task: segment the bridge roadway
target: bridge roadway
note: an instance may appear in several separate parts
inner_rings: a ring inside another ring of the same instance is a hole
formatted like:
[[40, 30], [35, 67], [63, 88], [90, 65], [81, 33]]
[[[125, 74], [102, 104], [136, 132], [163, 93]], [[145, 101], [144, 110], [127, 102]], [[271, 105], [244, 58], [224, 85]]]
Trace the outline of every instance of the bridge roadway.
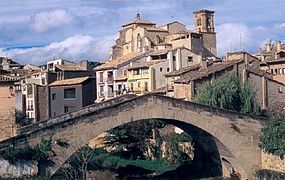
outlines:
[[[134, 121], [148, 119], [164, 119], [174, 123], [178, 121], [195, 126], [209, 133], [221, 142], [234, 157], [227, 159], [242, 175], [242, 179], [254, 179], [254, 174], [255, 170], [259, 169], [261, 164], [261, 151], [258, 146], [262, 128], [268, 119], [247, 115], [228, 110], [212, 107], [191, 102], [155, 94], [147, 94], [142, 96], [126, 95], [86, 107], [81, 110], [33, 124], [19, 129], [18, 135], [9, 139], [0, 142], [0, 149], [12, 146], [21, 146], [25, 144], [35, 145], [40, 142], [41, 138], [51, 138], [53, 143], [53, 150], [56, 154], [51, 158], [55, 164], [50, 170], [51, 174], [55, 173], [64, 162], [81, 147], [87, 144], [93, 138], [101, 133], [123, 124]], [[68, 148], [62, 147], [53, 142], [60, 139], [70, 144]]]

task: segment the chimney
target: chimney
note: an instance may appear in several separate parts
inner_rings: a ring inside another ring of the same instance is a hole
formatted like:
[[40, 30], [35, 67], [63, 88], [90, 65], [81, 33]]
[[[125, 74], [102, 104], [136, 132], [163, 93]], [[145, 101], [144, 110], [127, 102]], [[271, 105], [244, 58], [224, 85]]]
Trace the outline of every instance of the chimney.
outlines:
[[281, 41], [276, 41], [276, 48], [277, 52], [280, 52], [281, 50]]
[[88, 70], [88, 61], [86, 60], [82, 60], [79, 62], [80, 66], [81, 66], [86, 70]]
[[266, 52], [270, 52], [272, 47], [271, 46], [271, 41], [269, 41], [266, 45]]
[[198, 55], [197, 60], [198, 58], [198, 62], [202, 62], [202, 55]]
[[202, 60], [200, 63], [201, 66], [200, 71], [207, 70], [207, 62]]

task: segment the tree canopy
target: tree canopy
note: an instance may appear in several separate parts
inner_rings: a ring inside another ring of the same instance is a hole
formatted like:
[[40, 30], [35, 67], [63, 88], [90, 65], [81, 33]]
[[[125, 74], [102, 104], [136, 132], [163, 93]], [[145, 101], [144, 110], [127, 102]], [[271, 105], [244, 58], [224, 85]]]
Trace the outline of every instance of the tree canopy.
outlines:
[[239, 78], [235, 75], [231, 73], [226, 73], [218, 79], [211, 83], [207, 83], [199, 89], [194, 101], [212, 106], [218, 107], [226, 109], [234, 110], [245, 113], [259, 115], [260, 113], [260, 109], [255, 99], [255, 94], [252, 88], [251, 83], [247, 81], [242, 87]]

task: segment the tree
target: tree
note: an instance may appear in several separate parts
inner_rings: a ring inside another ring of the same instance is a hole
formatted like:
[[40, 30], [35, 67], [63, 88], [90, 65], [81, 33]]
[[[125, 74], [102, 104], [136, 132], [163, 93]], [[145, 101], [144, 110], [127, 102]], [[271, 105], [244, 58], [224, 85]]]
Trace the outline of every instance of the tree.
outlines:
[[239, 78], [235, 75], [231, 73], [227, 73], [212, 83], [207, 83], [199, 89], [194, 101], [212, 106], [218, 107], [226, 109], [234, 110], [245, 113], [259, 115], [260, 109], [255, 99], [255, 94], [250, 83], [251, 82], [246, 82], [242, 88]]
[[260, 115], [260, 108], [257, 103], [255, 98], [255, 94], [252, 89], [253, 89], [251, 83], [247, 81], [246, 81], [244, 85], [241, 89], [241, 112], [248, 114]]
[[261, 140], [260, 147], [267, 152], [279, 156], [283, 158], [285, 154], [285, 115], [283, 115], [279, 117], [274, 119], [274, 120], [268, 122], [268, 125], [264, 128], [262, 130], [262, 135]]
[[128, 151], [120, 151], [121, 155], [126, 157], [131, 156], [135, 158], [139, 158], [142, 156], [145, 146], [145, 139], [151, 138], [152, 134], [152, 129], [161, 128], [165, 125], [164, 121], [156, 119], [152, 119], [148, 120], [145, 120], [137, 121], [129, 123], [122, 125], [110, 130], [109, 133], [110, 131], [111, 136], [106, 137], [107, 144], [112, 146], [117, 145], [122, 148], [117, 148], [119, 149], [123, 149], [127, 147]]
[[[90, 160], [92, 160], [95, 153], [95, 151], [86, 144], [86, 145], [80, 148], [79, 149], [78, 151], [72, 155], [70, 159], [66, 162], [65, 167], [62, 167], [61, 170], [65, 175], [67, 179], [80, 179], [85, 180], [87, 179], [86, 175], [87, 175], [88, 168]], [[73, 146], [69, 146], [69, 148], [71, 148], [78, 149], [78, 147]]]

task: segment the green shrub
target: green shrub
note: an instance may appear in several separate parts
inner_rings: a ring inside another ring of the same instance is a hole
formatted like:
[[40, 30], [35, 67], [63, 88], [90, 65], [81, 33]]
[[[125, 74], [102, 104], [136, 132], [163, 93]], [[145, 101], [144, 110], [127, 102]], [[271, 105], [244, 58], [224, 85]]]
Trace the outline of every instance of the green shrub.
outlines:
[[262, 129], [262, 135], [261, 140], [260, 147], [267, 152], [279, 156], [283, 158], [285, 154], [285, 116], [283, 115], [269, 122], [267, 126], [266, 127]]
[[1, 151], [1, 156], [6, 160], [13, 164], [19, 160], [38, 160], [36, 161], [44, 160], [48, 160], [50, 156], [52, 151], [51, 140], [47, 140], [43, 139], [42, 138], [41, 143], [34, 147], [27, 145], [22, 148], [12, 147], [10, 147]]

